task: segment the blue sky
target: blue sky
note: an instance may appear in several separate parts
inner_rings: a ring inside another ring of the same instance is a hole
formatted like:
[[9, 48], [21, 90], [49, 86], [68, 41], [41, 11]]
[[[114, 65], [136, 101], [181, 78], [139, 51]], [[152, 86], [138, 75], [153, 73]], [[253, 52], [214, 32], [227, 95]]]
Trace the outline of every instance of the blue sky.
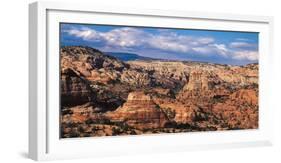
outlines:
[[166, 59], [176, 60], [199, 61], [226, 64], [241, 65], [258, 62], [258, 33], [248, 32], [215, 31], [202, 30], [182, 29], [159, 28], [143, 27], [133, 27], [121, 26], [101, 25], [79, 24], [71, 24], [63, 23], [61, 26], [61, 46], [75, 45], [90, 46], [105, 52], [123, 52], [134, 53], [146, 57]]

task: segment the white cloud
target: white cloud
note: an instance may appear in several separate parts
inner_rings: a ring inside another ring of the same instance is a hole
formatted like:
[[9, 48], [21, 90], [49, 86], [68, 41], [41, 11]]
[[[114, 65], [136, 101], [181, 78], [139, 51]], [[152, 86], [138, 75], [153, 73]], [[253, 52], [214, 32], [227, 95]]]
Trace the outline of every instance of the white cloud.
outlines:
[[136, 46], [141, 44], [141, 40], [137, 39], [140, 38], [142, 36], [143, 32], [134, 28], [125, 27], [127, 28], [119, 28], [112, 30], [108, 32], [99, 32], [95, 30], [88, 28], [75, 29], [65, 30], [69, 35], [72, 35], [76, 37], [79, 37], [85, 40], [90, 41], [104, 41], [108, 44], [112, 46], [129, 47]]
[[100, 34], [102, 35], [104, 40], [109, 44], [115, 46], [125, 47], [129, 47], [138, 46], [142, 44], [143, 40], [139, 39], [145, 35], [145, 33], [141, 30], [140, 30], [133, 28], [125, 27], [127, 28], [120, 28], [112, 30], [108, 32], [102, 33]]
[[82, 39], [87, 40], [91, 40], [100, 39], [100, 37], [99, 33], [94, 30], [89, 29], [91, 28], [85, 28], [85, 27], [81, 29], [76, 29], [64, 30], [64, 32], [66, 32], [71, 35], [82, 38]]
[[221, 55], [223, 56], [227, 56], [227, 55], [229, 51], [226, 47], [226, 45], [224, 44], [214, 44], [214, 47], [216, 47], [216, 51]]
[[148, 38], [146, 38], [146, 44], [151, 47], [163, 50], [173, 51], [178, 52], [188, 52], [189, 50], [189, 45], [185, 40], [190, 38], [184, 38], [180, 36], [180, 37], [176, 35], [172, 34], [170, 35], [155, 35], [151, 36]]
[[231, 42], [229, 45], [229, 47], [234, 48], [241, 48], [239, 49], [246, 48], [252, 48], [256, 47], [256, 44], [254, 44], [246, 42]]
[[215, 40], [213, 38], [207, 37], [202, 37], [198, 39], [198, 42], [201, 44], [209, 44], [214, 42]]
[[216, 54], [224, 57], [228, 57], [227, 56], [229, 52], [229, 49], [227, 48], [225, 44], [219, 44], [211, 43], [213, 44], [205, 45], [201, 46], [192, 48], [195, 52], [201, 53], [206, 55], [211, 54]]
[[256, 51], [237, 51], [239, 52], [234, 52], [232, 58], [238, 60], [242, 60], [257, 61], [258, 59], [258, 52]]
[[196, 52], [204, 54], [208, 54], [213, 51], [212, 50], [211, 48], [206, 46], [207, 47], [193, 47], [192, 50], [194, 50]]

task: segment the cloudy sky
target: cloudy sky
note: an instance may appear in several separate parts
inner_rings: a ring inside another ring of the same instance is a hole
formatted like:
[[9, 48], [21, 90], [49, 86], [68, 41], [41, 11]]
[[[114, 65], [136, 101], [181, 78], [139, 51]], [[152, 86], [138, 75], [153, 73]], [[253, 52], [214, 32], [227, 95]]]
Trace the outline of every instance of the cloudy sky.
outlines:
[[97, 25], [67, 24], [61, 24], [61, 34], [60, 38], [61, 42], [61, 46], [75, 45], [90, 46], [105, 52], [123, 52], [134, 53], [143, 56], [155, 58], [178, 60], [200, 61], [216, 63], [239, 65], [258, 62], [258, 33], [242, 32], [209, 31], [205, 30], [175, 29], [161, 28], [139, 27], [114, 26], [106, 25]]

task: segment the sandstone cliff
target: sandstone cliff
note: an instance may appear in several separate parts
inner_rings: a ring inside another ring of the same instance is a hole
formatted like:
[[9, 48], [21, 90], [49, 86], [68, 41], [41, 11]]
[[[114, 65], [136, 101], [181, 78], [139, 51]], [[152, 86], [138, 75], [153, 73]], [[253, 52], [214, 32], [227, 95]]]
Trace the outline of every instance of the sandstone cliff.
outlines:
[[111, 121], [125, 122], [129, 125], [136, 128], [140, 129], [144, 129], [159, 128], [164, 127], [164, 126], [167, 121], [167, 120], [166, 116], [159, 106], [155, 104], [150, 96], [141, 91], [137, 91], [139, 92], [131, 92], [128, 96], [127, 101], [122, 105], [124, 106], [119, 107], [116, 111], [108, 113], [107, 115]]

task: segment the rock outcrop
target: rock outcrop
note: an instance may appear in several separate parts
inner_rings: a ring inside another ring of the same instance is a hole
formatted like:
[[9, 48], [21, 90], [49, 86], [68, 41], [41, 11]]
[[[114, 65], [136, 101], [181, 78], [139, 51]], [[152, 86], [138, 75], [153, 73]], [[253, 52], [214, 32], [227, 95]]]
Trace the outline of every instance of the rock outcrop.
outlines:
[[108, 113], [107, 116], [112, 121], [121, 122], [125, 122], [129, 125], [138, 129], [139, 129], [162, 128], [168, 120], [166, 116], [159, 106], [155, 104], [150, 96], [141, 91], [137, 91], [139, 92], [131, 92], [128, 96], [127, 101], [119, 108], [116, 111]]
[[236, 129], [251, 129], [258, 128], [258, 97], [256, 92], [252, 90], [243, 90], [245, 89], [235, 92], [229, 96], [231, 97], [230, 98], [223, 102], [216, 103], [213, 107], [212, 112], [221, 119], [225, 121], [229, 128]]
[[146, 87], [151, 85], [151, 77], [150, 79], [149, 74], [141, 72], [134, 70], [127, 70], [123, 72], [120, 79], [121, 81], [122, 82], [128, 84], [132, 86], [141, 87]]
[[93, 97], [94, 99], [94, 93], [91, 89], [89, 84], [76, 72], [70, 68], [66, 68], [61, 70], [61, 104], [64, 106], [72, 106], [79, 105], [91, 101]]
[[185, 91], [206, 91], [212, 89], [212, 85], [210, 79], [210, 75], [206, 73], [208, 73], [209, 72], [204, 72], [199, 70], [195, 70], [190, 73], [188, 83], [184, 86], [182, 90]]

